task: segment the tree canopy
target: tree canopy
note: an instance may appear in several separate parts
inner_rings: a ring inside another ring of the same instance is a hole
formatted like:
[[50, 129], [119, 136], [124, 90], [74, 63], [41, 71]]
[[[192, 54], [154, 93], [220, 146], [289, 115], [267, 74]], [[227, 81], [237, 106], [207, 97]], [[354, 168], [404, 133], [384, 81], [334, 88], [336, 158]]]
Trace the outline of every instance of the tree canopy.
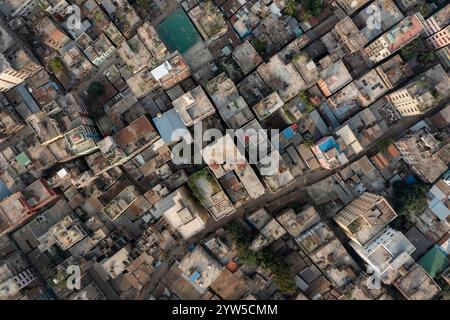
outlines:
[[411, 185], [406, 183], [403, 181], [396, 181], [393, 185], [393, 202], [394, 208], [399, 215], [406, 215], [409, 221], [414, 221], [416, 216], [424, 212], [428, 205], [427, 200], [427, 193], [429, 188], [425, 183], [419, 182]]
[[105, 92], [105, 88], [103, 84], [99, 82], [95, 81], [94, 80], [89, 86], [87, 90], [88, 94], [89, 94], [93, 96], [102, 96]]
[[64, 67], [63, 63], [62, 62], [59, 58], [54, 58], [50, 60], [50, 67], [54, 73], [58, 73], [62, 71]]
[[292, 294], [296, 291], [295, 286], [294, 277], [289, 266], [281, 257], [277, 256], [271, 251], [269, 249], [265, 249], [255, 252], [249, 248], [252, 240], [252, 235], [247, 232], [244, 228], [235, 223], [227, 225], [226, 233], [232, 240], [236, 241], [238, 252], [238, 257], [243, 263], [253, 267], [257, 266], [261, 266], [273, 273], [273, 280], [279, 291], [286, 294]]
[[377, 147], [377, 148], [379, 152], [383, 152], [387, 150], [390, 145], [394, 142], [394, 140], [390, 138], [385, 138], [378, 142]]
[[321, 15], [323, 5], [321, 0], [301, 0], [301, 5], [304, 10], [312, 16], [315, 17], [317, 17]]

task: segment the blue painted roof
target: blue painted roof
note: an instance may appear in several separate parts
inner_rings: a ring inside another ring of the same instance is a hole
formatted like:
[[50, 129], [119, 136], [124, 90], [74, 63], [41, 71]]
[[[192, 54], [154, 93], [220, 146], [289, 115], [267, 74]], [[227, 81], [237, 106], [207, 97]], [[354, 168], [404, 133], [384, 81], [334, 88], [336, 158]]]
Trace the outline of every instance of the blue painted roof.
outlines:
[[287, 139], [291, 139], [294, 135], [294, 132], [292, 128], [290, 127], [286, 128], [286, 129], [282, 131], [283, 136]]
[[338, 120], [326, 102], [324, 102], [320, 107], [320, 108], [323, 112], [328, 120], [329, 120], [331, 124], [334, 129], [338, 128], [340, 125]]
[[172, 108], [161, 115], [152, 119], [161, 137], [165, 143], [169, 145], [173, 143], [172, 139], [172, 133], [177, 129], [187, 129], [181, 118], [174, 108]]
[[193, 282], [194, 282], [202, 275], [197, 271], [195, 271], [190, 277], [190, 281]]
[[36, 102], [35, 102], [33, 98], [26, 88], [22, 85], [20, 85], [16, 87], [18, 92], [22, 98], [29, 109], [32, 113], [36, 113], [40, 111], [40, 109]]
[[414, 176], [409, 175], [405, 180], [405, 183], [408, 185], [413, 185], [417, 183], [417, 181]]
[[0, 180], [0, 201], [6, 198], [11, 195], [11, 193], [9, 189], [7, 187], [4, 181], [2, 180]]
[[340, 150], [339, 146], [333, 137], [330, 136], [323, 140], [318, 144], [318, 146], [323, 153], [324, 151], [324, 153], [334, 148], [335, 148], [339, 151]]

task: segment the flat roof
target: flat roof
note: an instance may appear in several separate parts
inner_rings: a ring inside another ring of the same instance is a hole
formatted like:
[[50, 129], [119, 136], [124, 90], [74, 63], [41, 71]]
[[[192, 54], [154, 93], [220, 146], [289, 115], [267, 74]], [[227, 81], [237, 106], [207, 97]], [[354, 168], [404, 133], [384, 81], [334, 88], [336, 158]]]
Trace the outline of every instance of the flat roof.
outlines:
[[26, 166], [29, 164], [30, 164], [31, 161], [25, 152], [22, 152], [18, 154], [15, 159], [21, 165], [25, 167]]
[[439, 246], [435, 245], [421, 258], [418, 262], [432, 278], [434, 278], [449, 265], [447, 255]]
[[176, 141], [172, 141], [172, 135], [175, 130], [179, 129], [183, 129], [187, 130], [187, 128], [183, 122], [180, 116], [174, 108], [173, 108], [152, 119], [154, 123], [156, 128], [164, 142], [169, 145]]
[[176, 10], [170, 15], [161, 23], [157, 27], [157, 31], [160, 37], [170, 51], [178, 51], [182, 54], [192, 47], [201, 40], [200, 36], [192, 23], [186, 14], [182, 9], [178, 9], [180, 10]]

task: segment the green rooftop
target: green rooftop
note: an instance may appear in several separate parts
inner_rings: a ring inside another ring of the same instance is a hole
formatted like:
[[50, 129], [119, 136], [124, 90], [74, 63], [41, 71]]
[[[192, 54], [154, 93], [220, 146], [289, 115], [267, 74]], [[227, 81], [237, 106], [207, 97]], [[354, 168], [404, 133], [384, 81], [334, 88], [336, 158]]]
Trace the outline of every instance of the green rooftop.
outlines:
[[18, 163], [24, 167], [25, 167], [32, 162], [31, 161], [27, 155], [23, 152], [22, 152], [15, 157], [17, 158], [15, 158]]
[[187, 182], [195, 197], [199, 200], [201, 204], [205, 204], [209, 201], [211, 196], [223, 190], [220, 185], [216, 179], [214, 175], [207, 166], [188, 177]]
[[426, 253], [418, 262], [426, 271], [433, 279], [449, 265], [447, 256], [439, 246], [436, 245]]
[[167, 47], [172, 51], [178, 50], [182, 54], [184, 53], [198, 42], [201, 41], [200, 36], [189, 18], [182, 9], [178, 9], [165, 19], [162, 23], [157, 26], [157, 31], [160, 37]]

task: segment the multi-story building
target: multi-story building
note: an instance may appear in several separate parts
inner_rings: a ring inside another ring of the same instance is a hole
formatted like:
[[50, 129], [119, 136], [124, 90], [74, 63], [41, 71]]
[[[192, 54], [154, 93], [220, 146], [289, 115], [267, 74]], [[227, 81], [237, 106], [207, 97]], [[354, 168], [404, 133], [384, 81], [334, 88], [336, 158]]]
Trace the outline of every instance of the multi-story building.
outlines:
[[58, 197], [57, 193], [50, 187], [48, 185], [44, 180], [38, 179], [28, 186], [21, 192], [17, 192], [0, 202], [0, 234], [4, 234], [9, 232], [31, 218], [40, 209], [54, 200]]
[[447, 27], [439, 31], [427, 38], [427, 43], [435, 49], [439, 49], [446, 46], [450, 44], [450, 25], [447, 26]]
[[177, 231], [184, 239], [188, 239], [205, 228], [208, 218], [208, 214], [204, 207], [198, 204], [194, 199], [188, 189], [184, 185], [164, 198], [158, 203], [155, 206], [152, 210], [157, 211], [161, 211], [162, 214], [171, 227]]
[[265, 193], [265, 189], [253, 169], [247, 161], [244, 155], [235, 144], [232, 137], [228, 134], [225, 135], [206, 147], [201, 152], [204, 160], [207, 164], [218, 180], [234, 180], [235, 182], [232, 189], [238, 189], [240, 185], [245, 189], [245, 193], [252, 198], [255, 199], [261, 196]]
[[76, 156], [86, 155], [94, 151], [98, 150], [97, 142], [99, 142], [102, 137], [95, 125], [81, 125], [65, 133], [65, 138], [69, 145], [69, 147]]
[[430, 46], [436, 50], [435, 53], [446, 70], [450, 69], [450, 26], [449, 28], [450, 20], [450, 4], [449, 4], [434, 14], [426, 20], [424, 33], [426, 37], [427, 42]]
[[441, 101], [450, 95], [449, 91], [450, 87], [450, 82], [448, 76], [439, 63], [432, 68], [428, 70], [404, 87], [389, 94], [387, 97], [392, 106], [403, 116], [412, 116], [422, 114], [434, 107]]
[[0, 143], [5, 141], [11, 137], [17, 132], [24, 127], [24, 123], [10, 105], [4, 95], [0, 93]]
[[420, 36], [420, 35], [425, 29], [425, 20], [419, 12], [413, 15], [406, 17], [396, 25], [373, 42], [362, 51], [363, 54], [367, 59], [370, 64], [376, 64], [389, 56], [393, 53], [400, 49], [411, 41]]
[[370, 1], [368, 0], [338, 0], [337, 3], [343, 8], [345, 12], [349, 15], [353, 13]]
[[39, 33], [41, 37], [43, 42], [48, 46], [52, 48], [62, 54], [68, 50], [73, 44], [70, 38], [62, 31], [61, 31], [51, 19], [47, 17], [39, 21], [35, 28]]
[[349, 162], [348, 158], [362, 151], [363, 149], [356, 137], [348, 125], [344, 125], [335, 134], [339, 137], [336, 139], [332, 136], [326, 136], [316, 141], [315, 145], [311, 147], [311, 150], [314, 154], [322, 168], [332, 170]]
[[408, 300], [429, 300], [436, 296], [441, 290], [439, 286], [433, 279], [419, 264], [416, 264], [408, 270], [403, 272], [402, 276], [394, 282], [394, 285], [399, 292]]
[[98, 66], [102, 64], [112, 55], [116, 48], [104, 34], [101, 34], [96, 40], [92, 40], [86, 33], [84, 33], [75, 41], [82, 49], [85, 54], [94, 65]]
[[37, 73], [42, 67], [33, 55], [7, 25], [0, 22], [0, 92], [5, 92], [19, 84], [29, 77]]
[[195, 249], [187, 253], [180, 262], [178, 266], [182, 273], [181, 276], [187, 280], [187, 283], [191, 284], [199, 293], [203, 294], [207, 291], [209, 286], [220, 276], [223, 266], [215, 259], [201, 246], [196, 246]]
[[428, 195], [428, 208], [439, 220], [443, 221], [450, 216], [450, 169], [430, 188]]
[[68, 10], [66, 8], [70, 5], [68, 1], [64, 0], [42, 0], [40, 1], [43, 5], [43, 6], [48, 13], [52, 15], [58, 14], [62, 16], [66, 15]]
[[86, 57], [81, 51], [78, 47], [73, 47], [66, 52], [62, 55], [62, 60], [64, 64], [70, 71], [74, 76], [76, 78], [80, 80], [87, 80], [91, 74], [94, 69], [94, 67]]
[[443, 145], [443, 143], [436, 139], [436, 136], [424, 129], [419, 130], [419, 131], [409, 134], [398, 140], [395, 143], [402, 156], [404, 161], [409, 164], [412, 169], [420, 178], [429, 183], [433, 183], [437, 178], [447, 170], [447, 164], [449, 159], [446, 159], [444, 149], [448, 149], [448, 145]]
[[358, 198], [354, 200], [341, 210], [334, 218], [335, 222], [345, 231], [349, 238], [359, 245], [364, 246], [370, 242], [375, 237], [387, 227], [389, 222], [398, 216], [384, 197], [373, 193], [365, 192]]
[[207, 167], [196, 172], [188, 177], [188, 184], [193, 194], [197, 199], [212, 216], [215, 220], [219, 220], [235, 212], [236, 210], [229, 198], [209, 168]]
[[450, 45], [448, 45], [436, 51], [435, 52], [435, 53], [439, 60], [446, 70], [449, 70], [450, 68]]
[[215, 113], [215, 109], [206, 94], [202, 87], [199, 86], [181, 96], [172, 102], [176, 110], [185, 124], [187, 126], [191, 126], [200, 121], [201, 121]]
[[365, 192], [358, 198], [354, 200], [341, 210], [334, 218], [335, 222], [342, 228], [351, 240], [350, 244], [353, 248], [376, 274], [378, 275], [383, 282], [390, 284], [400, 275], [399, 269], [403, 267], [409, 267], [415, 262], [411, 255], [415, 248], [402, 233], [393, 229], [388, 227], [388, 224], [398, 216], [383, 196]]
[[361, 246], [354, 242], [350, 242], [350, 244], [361, 257], [376, 272], [380, 275], [382, 281], [388, 284], [392, 283], [400, 274], [399, 269], [403, 267], [408, 267], [415, 263], [411, 255], [416, 249], [402, 233], [391, 228], [387, 228], [372, 240], [364, 246]]
[[183, 57], [176, 51], [171, 54], [169, 58], [160, 65], [154, 69], [150, 72], [153, 77], [161, 86], [165, 90], [169, 89], [190, 76], [191, 72], [189, 67]]
[[347, 16], [347, 17], [337, 23], [331, 31], [322, 37], [322, 41], [327, 48], [331, 55], [340, 58], [353, 53], [360, 50], [367, 42], [365, 38], [355, 25], [355, 24], [351, 18]]
[[425, 28], [424, 33], [427, 38], [428, 44], [435, 49], [438, 49], [446, 46], [450, 44], [450, 25], [449, 27], [450, 19], [450, 4], [449, 4], [434, 14], [425, 21]]

